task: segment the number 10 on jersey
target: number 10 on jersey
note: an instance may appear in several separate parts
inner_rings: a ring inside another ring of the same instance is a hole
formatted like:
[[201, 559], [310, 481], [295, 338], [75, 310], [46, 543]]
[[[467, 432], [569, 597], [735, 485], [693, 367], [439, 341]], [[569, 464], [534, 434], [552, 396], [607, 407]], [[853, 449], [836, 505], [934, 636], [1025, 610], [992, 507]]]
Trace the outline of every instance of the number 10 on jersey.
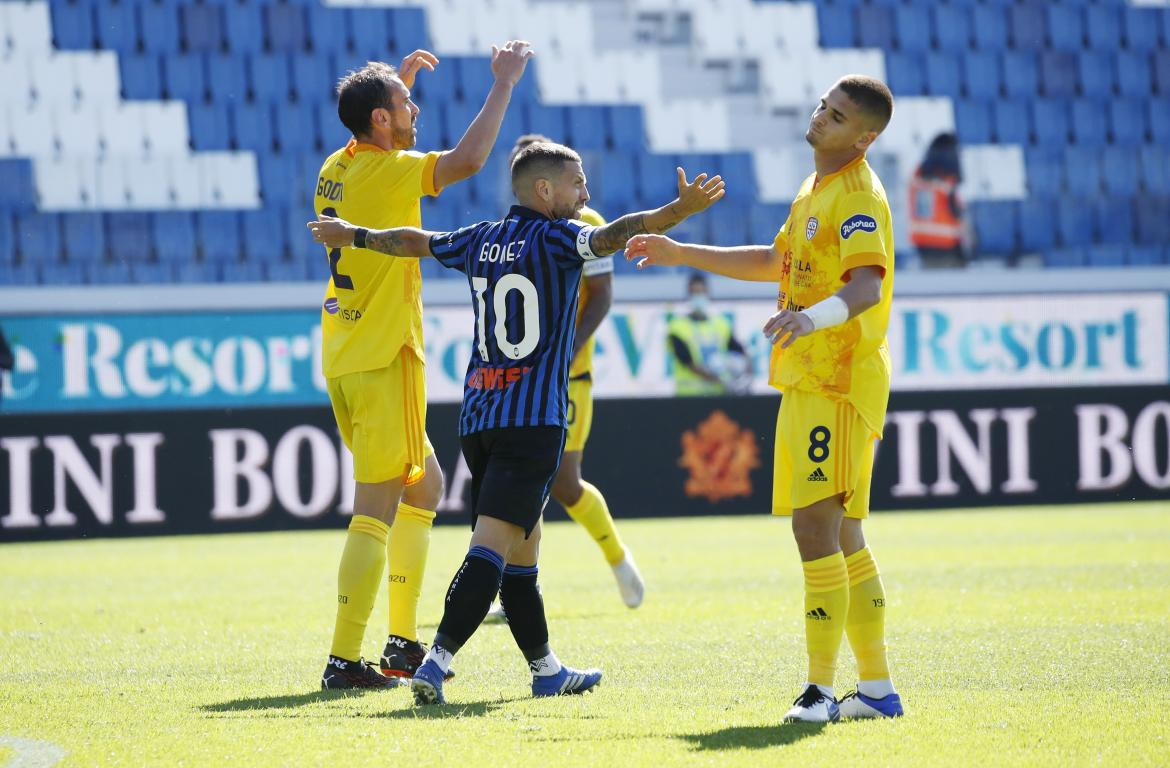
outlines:
[[[535, 285], [523, 275], [513, 273], [502, 276], [492, 287], [486, 278], [475, 276], [471, 278], [472, 287], [477, 304], [477, 341], [480, 357], [486, 363], [489, 359], [488, 341], [486, 330], [486, 311], [490, 293], [495, 318], [493, 336], [497, 349], [510, 359], [519, 360], [530, 354], [537, 347], [540, 338], [539, 299]], [[516, 341], [509, 339], [506, 325], [507, 315], [507, 297], [513, 290], [520, 293], [524, 329], [522, 337]]]

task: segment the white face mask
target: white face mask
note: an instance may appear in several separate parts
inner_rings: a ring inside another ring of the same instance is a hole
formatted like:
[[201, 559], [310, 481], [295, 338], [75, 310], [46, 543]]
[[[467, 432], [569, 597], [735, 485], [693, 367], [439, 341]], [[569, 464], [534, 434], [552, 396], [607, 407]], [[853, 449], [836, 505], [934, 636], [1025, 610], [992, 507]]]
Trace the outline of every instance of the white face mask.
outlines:
[[704, 294], [695, 294], [689, 298], [689, 304], [692, 312], [706, 314], [710, 306], [710, 299], [708, 295]]

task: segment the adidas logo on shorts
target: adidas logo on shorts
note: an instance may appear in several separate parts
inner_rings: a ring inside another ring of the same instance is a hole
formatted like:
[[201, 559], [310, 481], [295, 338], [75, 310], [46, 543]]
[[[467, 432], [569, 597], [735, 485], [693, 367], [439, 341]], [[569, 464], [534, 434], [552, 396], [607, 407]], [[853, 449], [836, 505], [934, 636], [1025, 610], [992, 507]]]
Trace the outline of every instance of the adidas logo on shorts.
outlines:
[[820, 467], [817, 467], [807, 478], [808, 481], [815, 482], [827, 482], [828, 479]]

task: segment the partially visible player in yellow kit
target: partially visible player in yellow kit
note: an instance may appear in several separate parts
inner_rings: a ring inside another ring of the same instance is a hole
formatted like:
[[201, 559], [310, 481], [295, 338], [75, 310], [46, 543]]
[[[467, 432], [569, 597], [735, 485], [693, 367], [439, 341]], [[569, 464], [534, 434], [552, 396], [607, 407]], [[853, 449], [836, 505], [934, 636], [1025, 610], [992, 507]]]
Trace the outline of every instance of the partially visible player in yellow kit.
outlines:
[[[339, 568], [336, 624], [329, 659], [320, 683], [325, 688], [381, 688], [407, 684], [426, 652], [418, 641], [416, 614], [433, 519], [444, 488], [442, 474], [426, 433], [425, 364], [421, 316], [421, 278], [417, 259], [383, 255], [356, 245], [327, 251], [331, 275], [322, 308], [323, 370], [338, 429], [354, 457], [355, 494], [352, 517]], [[354, 138], [324, 161], [318, 178], [314, 204], [317, 214], [357, 220], [376, 228], [421, 226], [420, 199], [478, 172], [493, 147], [512, 92], [533, 52], [526, 42], [512, 41], [491, 51], [494, 82], [482, 109], [452, 151], [414, 153], [418, 110], [409, 93], [418, 72], [439, 63], [432, 53], [419, 50], [406, 57], [399, 70], [374, 61], [342, 78], [338, 90], [338, 115]], [[379, 670], [361, 658], [362, 640], [387, 560], [389, 564], [389, 635]]]
[[[773, 342], [770, 382], [783, 392], [776, 428], [773, 514], [790, 516], [804, 571], [808, 683], [784, 719], [821, 723], [844, 717], [897, 717], [904, 711], [889, 676], [884, 635], [885, 593], [876, 564], [862, 534], [862, 522], [868, 515], [874, 443], [881, 436], [888, 400], [891, 369], [886, 340], [892, 298], [894, 259], [892, 223], [886, 194], [864, 155], [893, 115], [893, 98], [887, 86], [872, 78], [854, 75], [842, 78], [824, 95], [812, 115], [805, 137], [813, 149], [816, 172], [804, 181], [772, 246], [725, 248], [680, 244], [662, 236], [635, 236], [627, 245], [627, 257], [640, 265], [684, 265], [740, 279], [779, 283], [778, 312], [766, 321], [764, 332]], [[858, 690], [837, 701], [832, 687], [841, 636], [847, 635], [858, 664]]]

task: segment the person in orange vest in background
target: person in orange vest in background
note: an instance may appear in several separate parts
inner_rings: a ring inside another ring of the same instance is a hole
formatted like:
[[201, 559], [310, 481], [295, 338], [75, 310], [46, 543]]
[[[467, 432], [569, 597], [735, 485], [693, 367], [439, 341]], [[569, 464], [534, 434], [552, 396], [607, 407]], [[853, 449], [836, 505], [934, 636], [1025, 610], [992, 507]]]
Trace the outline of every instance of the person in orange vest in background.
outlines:
[[921, 259], [923, 267], [955, 267], [965, 265], [969, 259], [971, 238], [965, 215], [965, 209], [958, 193], [958, 187], [962, 178], [956, 134], [947, 132], [935, 137], [909, 183], [910, 239]]

